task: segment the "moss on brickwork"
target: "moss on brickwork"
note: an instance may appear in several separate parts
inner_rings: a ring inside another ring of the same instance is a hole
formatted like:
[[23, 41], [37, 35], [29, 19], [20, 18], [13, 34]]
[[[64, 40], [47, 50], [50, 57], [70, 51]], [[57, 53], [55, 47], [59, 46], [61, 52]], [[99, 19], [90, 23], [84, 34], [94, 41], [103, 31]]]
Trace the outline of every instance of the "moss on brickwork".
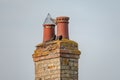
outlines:
[[75, 42], [71, 40], [66, 39], [62, 39], [62, 40], [48, 41], [50, 42], [41, 43], [36, 46], [37, 48], [34, 52], [33, 57], [36, 57], [45, 56], [49, 54], [54, 54], [58, 52], [66, 53], [79, 54], [80, 54], [80, 51], [78, 49], [78, 44]]
[[35, 80], [78, 80], [78, 61], [80, 53], [80, 51], [78, 49], [78, 44], [75, 42], [71, 40], [65, 39], [61, 39], [63, 40], [59, 40], [51, 41], [39, 44], [36, 46], [36, 50], [35, 50], [33, 55], [33, 59], [35, 63]]

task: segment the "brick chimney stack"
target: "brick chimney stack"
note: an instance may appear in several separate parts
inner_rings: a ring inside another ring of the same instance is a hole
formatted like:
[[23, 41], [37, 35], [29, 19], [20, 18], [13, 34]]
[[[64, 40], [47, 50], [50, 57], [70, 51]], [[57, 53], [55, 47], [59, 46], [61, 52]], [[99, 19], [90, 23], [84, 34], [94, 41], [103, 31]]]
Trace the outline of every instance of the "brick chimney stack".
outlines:
[[44, 22], [43, 27], [44, 25], [43, 36], [43, 42], [50, 41], [55, 35], [55, 24], [49, 13], [48, 14]]
[[[81, 52], [80, 51], [78, 48], [78, 43], [74, 41], [70, 40], [69, 41], [68, 27], [68, 23], [69, 17], [57, 17], [55, 20], [57, 27], [57, 40], [55, 37], [55, 32], [54, 27], [55, 29], [55, 24], [53, 20], [50, 16], [50, 14], [48, 14], [47, 18], [45, 20], [44, 25], [43, 23], [44, 29], [43, 42], [37, 45], [36, 44], [36, 49], [34, 51], [33, 55], [32, 55], [35, 67], [35, 80], [79, 80], [78, 77], [79, 62], [78, 61], [80, 57]], [[64, 38], [66, 39], [61, 39]], [[53, 38], [54, 36], [54, 40]]]
[[69, 39], [69, 35], [68, 26], [69, 21], [68, 23], [69, 17], [63, 16], [58, 17], [56, 18], [57, 30], [57, 36], [63, 35], [62, 36], [62, 38]]

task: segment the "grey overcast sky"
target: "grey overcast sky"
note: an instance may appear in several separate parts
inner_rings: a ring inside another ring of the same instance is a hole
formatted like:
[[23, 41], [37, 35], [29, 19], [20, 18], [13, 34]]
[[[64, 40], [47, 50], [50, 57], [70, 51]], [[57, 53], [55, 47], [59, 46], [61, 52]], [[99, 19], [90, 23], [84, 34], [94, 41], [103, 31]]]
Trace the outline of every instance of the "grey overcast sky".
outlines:
[[34, 64], [32, 60], [32, 55], [35, 49], [35, 45], [42, 42], [43, 29], [42, 25], [48, 13], [50, 13], [53, 18], [57, 17], [58, 16], [70, 16], [69, 31], [70, 35], [70, 39], [76, 41], [79, 45], [79, 49], [80, 49], [82, 53], [79, 62], [79, 80], [120, 80], [120, 0], [0, 0], [0, 80], [34, 80]]

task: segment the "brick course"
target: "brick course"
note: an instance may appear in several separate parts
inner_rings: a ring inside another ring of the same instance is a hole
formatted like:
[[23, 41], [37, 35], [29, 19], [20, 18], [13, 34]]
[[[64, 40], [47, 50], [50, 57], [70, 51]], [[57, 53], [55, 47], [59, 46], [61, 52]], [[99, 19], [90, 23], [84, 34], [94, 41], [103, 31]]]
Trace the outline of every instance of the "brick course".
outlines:
[[[65, 40], [67, 39], [59, 41], [54, 41], [42, 44], [39, 44], [35, 47], [37, 47], [33, 55], [33, 59], [35, 64], [35, 80], [78, 80], [78, 61], [80, 53], [80, 51], [78, 49], [77, 43], [73, 41], [69, 40]], [[76, 52], [78, 53], [75, 53]]]

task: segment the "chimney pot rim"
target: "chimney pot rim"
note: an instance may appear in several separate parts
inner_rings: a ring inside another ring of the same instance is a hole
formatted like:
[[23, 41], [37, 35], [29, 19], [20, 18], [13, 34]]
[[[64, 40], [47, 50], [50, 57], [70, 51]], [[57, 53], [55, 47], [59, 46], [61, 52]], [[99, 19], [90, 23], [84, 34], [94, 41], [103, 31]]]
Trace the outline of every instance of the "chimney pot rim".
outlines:
[[55, 18], [68, 18], [69, 20], [69, 17], [67, 16], [59, 16]]
[[43, 26], [55, 26], [55, 24], [43, 24]]

